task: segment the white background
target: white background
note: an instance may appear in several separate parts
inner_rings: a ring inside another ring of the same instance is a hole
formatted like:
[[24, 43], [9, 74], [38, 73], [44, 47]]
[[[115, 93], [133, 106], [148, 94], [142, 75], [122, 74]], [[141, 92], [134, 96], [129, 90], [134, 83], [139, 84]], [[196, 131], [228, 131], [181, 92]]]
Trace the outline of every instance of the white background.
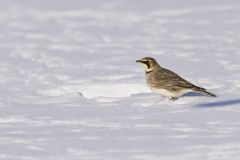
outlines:
[[[176, 160], [236, 160], [240, 159], [240, 59], [240, 0], [232, 0], [123, 0], [119, 1], [93, 0], [89, 1], [79, 0], [2, 0], [0, 7], [0, 154], [0, 160]], [[147, 87], [145, 83], [143, 67], [134, 62], [145, 56], [155, 57], [162, 66], [172, 70], [193, 83], [206, 88], [218, 95], [218, 99], [192, 94], [187, 95], [174, 102], [152, 93]]]

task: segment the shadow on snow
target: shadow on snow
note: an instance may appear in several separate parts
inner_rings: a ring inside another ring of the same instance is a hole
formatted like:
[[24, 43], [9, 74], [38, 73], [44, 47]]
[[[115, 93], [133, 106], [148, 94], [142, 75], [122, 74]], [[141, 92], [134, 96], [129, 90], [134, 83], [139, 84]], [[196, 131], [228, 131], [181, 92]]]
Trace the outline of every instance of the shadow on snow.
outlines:
[[230, 99], [232, 100], [228, 100], [213, 102], [205, 103], [197, 105], [196, 107], [222, 107], [232, 105], [240, 104], [240, 99]]

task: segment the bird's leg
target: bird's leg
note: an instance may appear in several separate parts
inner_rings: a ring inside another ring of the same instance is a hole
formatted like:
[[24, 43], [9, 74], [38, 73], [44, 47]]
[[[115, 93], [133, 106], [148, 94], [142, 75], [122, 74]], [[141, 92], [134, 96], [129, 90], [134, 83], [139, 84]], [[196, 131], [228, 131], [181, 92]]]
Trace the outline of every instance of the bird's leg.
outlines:
[[170, 100], [174, 101], [178, 100], [178, 97], [171, 97]]

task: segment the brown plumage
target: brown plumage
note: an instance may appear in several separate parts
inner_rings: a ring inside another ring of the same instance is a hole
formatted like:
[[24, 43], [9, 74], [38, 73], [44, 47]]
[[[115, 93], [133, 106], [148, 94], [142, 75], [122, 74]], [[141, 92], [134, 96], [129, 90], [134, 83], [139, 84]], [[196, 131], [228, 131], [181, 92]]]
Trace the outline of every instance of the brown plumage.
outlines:
[[160, 66], [154, 58], [148, 57], [146, 57], [142, 59], [137, 61], [138, 62], [143, 64], [145, 69], [146, 74], [146, 78], [148, 86], [154, 91], [156, 92], [172, 99], [176, 99], [180, 96], [188, 92], [192, 91], [204, 94], [208, 96], [215, 97], [216, 97], [216, 95], [207, 91], [205, 88], [201, 88], [182, 78], [180, 76], [173, 72]]

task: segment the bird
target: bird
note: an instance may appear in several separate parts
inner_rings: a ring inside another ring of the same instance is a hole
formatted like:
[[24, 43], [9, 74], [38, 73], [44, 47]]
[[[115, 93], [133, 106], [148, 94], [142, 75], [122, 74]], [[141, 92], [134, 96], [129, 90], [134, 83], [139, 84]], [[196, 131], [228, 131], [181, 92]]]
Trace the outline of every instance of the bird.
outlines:
[[196, 92], [211, 97], [217, 97], [215, 94], [208, 92], [205, 88], [199, 87], [184, 79], [177, 74], [172, 71], [165, 68], [161, 67], [155, 59], [151, 57], [145, 57], [141, 59], [136, 61], [137, 62], [143, 64], [145, 71], [145, 75], [147, 83], [147, 84], [153, 92], [155, 92], [174, 101], [176, 100], [183, 95], [189, 92]]

